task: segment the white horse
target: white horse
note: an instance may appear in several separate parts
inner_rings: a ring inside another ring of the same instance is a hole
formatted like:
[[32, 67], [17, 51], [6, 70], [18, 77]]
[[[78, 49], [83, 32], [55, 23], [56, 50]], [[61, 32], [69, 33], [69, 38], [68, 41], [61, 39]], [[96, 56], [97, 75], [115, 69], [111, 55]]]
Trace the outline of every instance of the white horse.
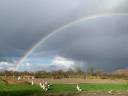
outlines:
[[31, 82], [31, 85], [34, 85], [33, 79]]
[[21, 78], [19, 75], [17, 79], [20, 80]]
[[114, 90], [109, 90], [108, 93], [111, 94], [112, 94], [112, 91]]
[[77, 91], [81, 92], [82, 90], [78, 84], [77, 85], [76, 87]]
[[45, 91], [49, 90], [48, 89], [48, 87], [44, 84], [43, 84], [40, 82], [39, 84], [41, 88]]

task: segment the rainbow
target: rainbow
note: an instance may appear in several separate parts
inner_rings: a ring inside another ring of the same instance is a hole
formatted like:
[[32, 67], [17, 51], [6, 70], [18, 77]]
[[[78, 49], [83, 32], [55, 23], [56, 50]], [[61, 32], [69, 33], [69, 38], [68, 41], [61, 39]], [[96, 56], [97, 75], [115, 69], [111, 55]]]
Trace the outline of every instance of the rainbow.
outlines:
[[17, 62], [15, 66], [14, 71], [16, 71], [20, 65], [21, 64], [25, 61], [30, 54], [34, 51], [41, 45], [46, 42], [49, 38], [53, 36], [59, 32], [60, 32], [65, 29], [70, 27], [76, 24], [78, 24], [82, 22], [88, 21], [89, 20], [93, 20], [94, 18], [94, 20], [98, 18], [110, 16], [128, 16], [128, 13], [108, 13], [106, 14], [101, 14], [90, 16], [86, 17], [88, 16], [79, 19], [71, 22], [53, 31], [48, 35], [35, 44], [32, 48], [31, 47], [29, 51], [28, 49], [28, 51], [25, 55], [24, 53], [24, 57], [23, 55], [22, 58]]

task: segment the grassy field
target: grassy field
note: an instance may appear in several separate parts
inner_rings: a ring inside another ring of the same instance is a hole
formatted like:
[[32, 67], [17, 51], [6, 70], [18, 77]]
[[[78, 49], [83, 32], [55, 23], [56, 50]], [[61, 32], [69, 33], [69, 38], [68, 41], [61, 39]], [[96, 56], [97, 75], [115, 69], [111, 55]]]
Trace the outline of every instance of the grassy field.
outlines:
[[[80, 84], [80, 86], [83, 90], [82, 94], [84, 91], [85, 93], [84, 95], [80, 95], [78, 91], [77, 93], [76, 86], [76, 84], [54, 84], [48, 92], [48, 94], [51, 94], [49, 95], [44, 95], [47, 96], [93, 96], [95, 95], [93, 94], [87, 94], [89, 93], [93, 93], [97, 94], [94, 96], [111, 96], [109, 93], [108, 95], [108, 91], [113, 90], [111, 91], [115, 93], [113, 94], [112, 95], [115, 96], [121, 96], [117, 94], [121, 92], [123, 93], [123, 94], [128, 92], [128, 84]], [[128, 96], [128, 94], [124, 95], [120, 95], [123, 96]], [[61, 95], [64, 94], [66, 95]], [[97, 95], [100, 94], [102, 95]], [[105, 94], [106, 92], [106, 95]]]
[[[32, 86], [32, 85], [25, 84], [21, 85], [11, 84], [6, 84], [4, 81], [0, 80], [0, 96], [49, 96], [47, 95], [41, 95], [44, 94], [64, 94], [62, 93], [66, 94], [65, 93], [69, 94], [73, 94], [77, 93], [76, 86], [76, 84], [54, 84], [50, 87], [50, 91], [49, 89], [47, 93], [46, 91], [46, 93], [42, 91], [40, 87], [37, 85]], [[106, 92], [110, 90], [112, 90], [116, 92], [117, 91], [121, 91], [126, 92], [128, 89], [128, 84], [92, 84], [86, 83], [88, 84], [80, 84], [80, 87], [84, 90], [82, 91], [89, 92]], [[74, 96], [72, 95], [67, 95], [70, 96]], [[57, 95], [53, 95], [51, 96], [55, 96]]]
[[[128, 84], [80, 84], [80, 86], [83, 90], [84, 91], [91, 92], [95, 92], [99, 91], [97, 92], [101, 91], [104, 92], [102, 91], [107, 91], [111, 90], [116, 91], [127, 91], [128, 89]], [[61, 92], [59, 93], [66, 92], [76, 92], [77, 90], [76, 89], [76, 85], [74, 84], [57, 84], [53, 85], [54, 86], [50, 89], [52, 90], [49, 90], [49, 92], [54, 92], [52, 93], [57, 92]]]
[[41, 89], [40, 91], [39, 87], [35, 86], [21, 85], [2, 85], [4, 86], [0, 86], [0, 96], [27, 96], [33, 94], [40, 94], [41, 92], [40, 93]]
[[41, 90], [39, 86], [35, 85], [33, 86], [26, 84], [18, 85], [20, 84], [16, 85], [18, 84], [8, 84], [1, 80], [0, 81], [0, 96], [28, 96], [32, 94], [37, 94], [37, 95], [41, 93]]

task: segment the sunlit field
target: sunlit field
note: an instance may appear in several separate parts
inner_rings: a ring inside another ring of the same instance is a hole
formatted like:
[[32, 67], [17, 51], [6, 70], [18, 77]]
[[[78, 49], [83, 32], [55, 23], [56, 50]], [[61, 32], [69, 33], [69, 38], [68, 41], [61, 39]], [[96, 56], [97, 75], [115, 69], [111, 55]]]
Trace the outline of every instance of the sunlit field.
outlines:
[[[81, 96], [80, 94], [85, 94], [83, 95], [82, 96], [85, 96], [90, 93], [97, 93], [101, 92], [99, 93], [109, 94], [109, 95], [106, 96], [111, 96], [111, 94], [108, 93], [111, 89], [113, 94], [116, 94], [121, 92], [126, 93], [128, 92], [128, 84], [126, 83], [112, 84], [114, 83], [110, 84], [99, 84], [94, 83], [92, 84], [88, 83], [84, 83], [80, 84], [80, 86], [82, 90], [82, 92], [78, 92], [76, 89], [76, 84], [52, 84], [48, 91], [46, 92], [42, 90], [39, 86], [40, 85], [34, 84], [36, 85], [32, 85], [28, 83], [24, 84], [7, 84], [5, 81], [1, 80], [0, 81], [0, 96]], [[89, 95], [92, 96], [94, 95]], [[114, 95], [117, 96], [119, 95]]]
[[5, 82], [1, 80], [0, 81], [0, 96], [26, 96], [36, 93], [38, 95], [41, 91], [41, 89], [37, 86], [36, 85], [32, 86], [28, 84], [20, 84], [22, 85], [18, 84], [8, 84]]

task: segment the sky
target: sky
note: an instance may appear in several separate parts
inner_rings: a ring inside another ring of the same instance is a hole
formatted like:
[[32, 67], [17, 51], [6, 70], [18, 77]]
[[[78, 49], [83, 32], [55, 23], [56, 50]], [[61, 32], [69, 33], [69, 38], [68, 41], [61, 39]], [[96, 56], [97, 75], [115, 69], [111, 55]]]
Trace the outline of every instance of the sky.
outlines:
[[[79, 66], [83, 70], [87, 71], [90, 66], [95, 68], [97, 70], [101, 70], [109, 72], [113, 71], [117, 69], [127, 68], [128, 66], [128, 26], [127, 28], [128, 22], [128, 15], [115, 16], [106, 16], [82, 22], [69, 27], [59, 32], [53, 36], [49, 38], [46, 42], [42, 44], [33, 52], [30, 55], [18, 68], [19, 71], [31, 71], [44, 70], [48, 71], [61, 69], [64, 70], [68, 70], [69, 68], [74, 69]], [[36, 44], [42, 39], [49, 35], [55, 30], [69, 23], [84, 17], [92, 16], [96, 15], [109, 13], [110, 14], [114, 13], [118, 14], [122, 13], [124, 14], [128, 14], [128, 0], [1, 0], [0, 3], [0, 70], [12, 70], [17, 62]]]

